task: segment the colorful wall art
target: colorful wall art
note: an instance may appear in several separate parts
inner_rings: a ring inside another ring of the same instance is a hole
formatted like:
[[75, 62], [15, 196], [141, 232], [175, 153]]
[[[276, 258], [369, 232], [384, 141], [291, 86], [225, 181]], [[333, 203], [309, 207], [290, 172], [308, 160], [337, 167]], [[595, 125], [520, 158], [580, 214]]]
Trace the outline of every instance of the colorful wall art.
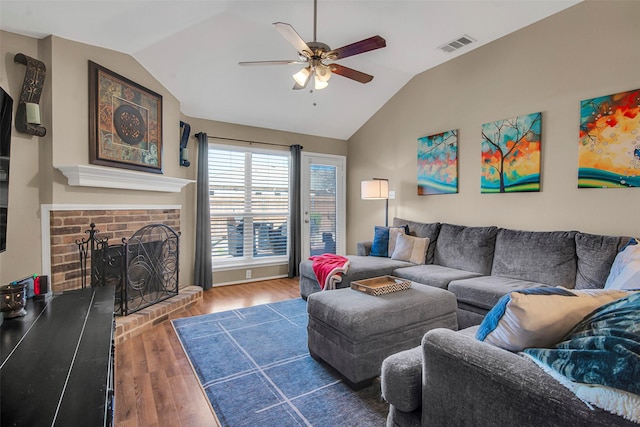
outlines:
[[581, 101], [578, 188], [605, 188], [640, 187], [640, 89]]
[[457, 160], [458, 138], [458, 130], [451, 130], [445, 132], [429, 136], [418, 138], [418, 150], [417, 154], [418, 174], [418, 195], [449, 194], [458, 192]]
[[541, 126], [541, 112], [515, 117], [484, 124], [482, 126], [481, 181], [481, 193], [530, 192], [540, 191]]

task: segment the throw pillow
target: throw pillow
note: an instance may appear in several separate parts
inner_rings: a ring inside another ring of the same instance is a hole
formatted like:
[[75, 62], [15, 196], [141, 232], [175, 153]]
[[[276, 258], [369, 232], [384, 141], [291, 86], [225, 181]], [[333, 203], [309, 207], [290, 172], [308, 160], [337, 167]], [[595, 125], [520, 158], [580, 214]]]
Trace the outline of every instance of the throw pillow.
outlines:
[[374, 229], [374, 236], [370, 253], [371, 256], [384, 257], [389, 257], [389, 241], [390, 229], [394, 228], [402, 230], [406, 233], [406, 227], [397, 227], [375, 226]]
[[409, 234], [418, 237], [426, 237], [430, 239], [430, 243], [427, 254], [426, 264], [433, 264], [435, 248], [438, 236], [441, 226], [441, 224], [437, 222], [433, 223], [423, 223], [395, 217], [393, 219], [393, 225], [398, 226], [403, 225], [407, 226], [407, 234]]
[[415, 264], [425, 264], [426, 255], [429, 244], [429, 238], [420, 238], [408, 235], [398, 234], [394, 250], [391, 256], [392, 259], [397, 260], [408, 261]]
[[388, 240], [389, 236], [388, 227], [376, 226], [374, 228], [374, 236], [370, 253], [371, 256], [385, 257], [388, 256]]
[[388, 256], [392, 255], [395, 249], [397, 238], [398, 235], [403, 234], [408, 234], [408, 227], [404, 226], [398, 227], [393, 226], [389, 228], [389, 235], [388, 252]]
[[521, 351], [526, 348], [535, 347], [548, 347], [556, 344], [585, 316], [595, 309], [607, 303], [629, 295], [629, 291], [596, 289], [584, 290], [570, 290], [559, 287], [545, 287], [513, 291], [502, 297], [484, 318], [476, 334], [477, 339], [509, 351]]
[[631, 239], [629, 243], [624, 247], [622, 251], [618, 253], [613, 263], [608, 277], [605, 283], [605, 289], [640, 289], [640, 245], [636, 239]]

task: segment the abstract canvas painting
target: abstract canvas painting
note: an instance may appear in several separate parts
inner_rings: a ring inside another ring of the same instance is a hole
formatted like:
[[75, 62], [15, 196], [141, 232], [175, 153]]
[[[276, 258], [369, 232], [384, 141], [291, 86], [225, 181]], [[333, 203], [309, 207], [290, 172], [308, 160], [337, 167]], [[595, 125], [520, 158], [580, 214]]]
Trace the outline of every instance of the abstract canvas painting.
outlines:
[[458, 130], [452, 130], [429, 136], [418, 138], [418, 150], [417, 154], [418, 174], [418, 195], [449, 194], [458, 192], [457, 160], [458, 134]]
[[530, 192], [540, 191], [541, 132], [542, 113], [537, 113], [514, 117], [494, 122], [482, 124], [481, 171], [481, 193]]
[[581, 102], [581, 110], [578, 159], [579, 159], [578, 188], [607, 188], [640, 187], [640, 89], [585, 100]]

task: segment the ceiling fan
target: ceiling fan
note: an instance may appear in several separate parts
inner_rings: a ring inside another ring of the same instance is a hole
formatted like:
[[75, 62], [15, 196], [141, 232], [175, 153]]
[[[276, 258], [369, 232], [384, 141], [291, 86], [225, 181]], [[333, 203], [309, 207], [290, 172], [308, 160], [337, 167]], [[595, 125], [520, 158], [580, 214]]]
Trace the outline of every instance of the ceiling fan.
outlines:
[[385, 47], [386, 43], [385, 39], [378, 35], [332, 50], [327, 44], [316, 41], [317, 7], [317, 0], [314, 0], [314, 15], [313, 42], [305, 42], [290, 24], [279, 22], [273, 23], [274, 28], [292, 45], [296, 48], [300, 59], [296, 60], [283, 60], [261, 61], [239, 62], [239, 65], [272, 65], [293, 64], [306, 65], [302, 69], [293, 75], [295, 82], [293, 89], [297, 90], [304, 89], [313, 78], [315, 82], [314, 88], [318, 90], [328, 86], [328, 81], [333, 73], [364, 84], [372, 80], [374, 76], [334, 63], [326, 64], [325, 61], [332, 61], [341, 59]]

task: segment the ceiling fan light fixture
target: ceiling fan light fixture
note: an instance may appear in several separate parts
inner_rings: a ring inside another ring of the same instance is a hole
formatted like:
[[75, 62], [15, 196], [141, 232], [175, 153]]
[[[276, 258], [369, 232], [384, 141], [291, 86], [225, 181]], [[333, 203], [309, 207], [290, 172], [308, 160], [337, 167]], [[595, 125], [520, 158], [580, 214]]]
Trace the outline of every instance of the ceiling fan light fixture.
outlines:
[[332, 73], [330, 67], [323, 64], [319, 64], [316, 68], [315, 72], [317, 79], [321, 81], [322, 82], [328, 82], [331, 77]]
[[320, 90], [325, 88], [328, 86], [328, 82], [326, 81], [322, 81], [316, 74], [315, 80], [315, 84], [314, 88], [317, 90]]
[[322, 61], [333, 61], [342, 59], [374, 50], [386, 47], [386, 40], [378, 35], [334, 49], [324, 43], [317, 41], [316, 35], [317, 19], [317, 0], [314, 0], [314, 8], [313, 41], [305, 42], [291, 25], [283, 22], [274, 22], [273, 26], [285, 40], [289, 42], [297, 51], [300, 60], [285, 60], [242, 62], [239, 65], [305, 64], [307, 66], [293, 75], [296, 84], [291, 89], [296, 90], [305, 89], [313, 78], [316, 90], [327, 88], [329, 80], [333, 73], [360, 83], [369, 83], [374, 76], [334, 63], [327, 65]]
[[309, 67], [305, 67], [293, 75], [293, 79], [295, 80], [297, 84], [301, 86], [305, 86], [308, 80], [311, 73], [311, 68]]

